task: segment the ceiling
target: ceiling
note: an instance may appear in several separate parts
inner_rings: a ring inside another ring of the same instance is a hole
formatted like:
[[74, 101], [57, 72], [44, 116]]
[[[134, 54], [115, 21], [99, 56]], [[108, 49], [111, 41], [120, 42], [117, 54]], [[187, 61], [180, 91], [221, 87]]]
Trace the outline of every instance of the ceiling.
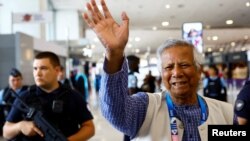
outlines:
[[[129, 43], [131, 48], [127, 47], [126, 53], [130, 54], [140, 50], [138, 55], [143, 55], [147, 52], [154, 54], [157, 47], [165, 40], [171, 38], [182, 38], [182, 25], [186, 22], [201, 22], [203, 25], [203, 43], [205, 53], [210, 47], [213, 51], [217, 51], [221, 48], [224, 48], [224, 51], [235, 51], [249, 42], [250, 32], [250, 6], [246, 6], [246, 2], [250, 2], [250, 0], [173, 0], [105, 0], [114, 18], [115, 18], [119, 24], [121, 20], [120, 16], [122, 11], [125, 11], [128, 15], [130, 19], [130, 37]], [[51, 0], [52, 3], [57, 10], [78, 10], [85, 11], [85, 7], [87, 0]], [[86, 36], [91, 43], [95, 44], [95, 48], [93, 48], [93, 56], [96, 58], [100, 58], [104, 51], [102, 45], [98, 42], [95, 41], [95, 35], [91, 30], [87, 29]], [[164, 21], [170, 22], [168, 26], [164, 27], [160, 24]], [[226, 20], [234, 20], [233, 24], [229, 25], [226, 24]], [[72, 50], [72, 53], [76, 54], [80, 52], [79, 48]], [[212, 40], [212, 36], [217, 36], [219, 40]], [[139, 37], [141, 41], [134, 41], [135, 37]], [[155, 25], [158, 30], [151, 30]], [[166, 8], [167, 3], [171, 8]], [[231, 42], [235, 42], [235, 44], [231, 46]], [[99, 5], [99, 0], [97, 2]]]

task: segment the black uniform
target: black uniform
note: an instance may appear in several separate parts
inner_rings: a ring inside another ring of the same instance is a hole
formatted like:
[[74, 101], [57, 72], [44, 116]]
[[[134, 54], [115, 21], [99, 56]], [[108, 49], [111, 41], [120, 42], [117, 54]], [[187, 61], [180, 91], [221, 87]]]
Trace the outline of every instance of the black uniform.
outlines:
[[208, 77], [207, 80], [208, 78], [208, 84], [204, 89], [204, 96], [219, 100], [224, 101], [228, 100], [227, 99], [227, 92], [226, 88], [222, 86], [221, 81], [219, 77], [214, 80]]
[[235, 104], [234, 111], [237, 117], [238, 116], [244, 118], [248, 120], [248, 125], [250, 125], [249, 123], [250, 121], [250, 80], [248, 80], [243, 87], [237, 97]]
[[[10, 111], [11, 107], [11, 106], [13, 103], [15, 99], [15, 97], [13, 93], [12, 92], [11, 90], [10, 92], [10, 87], [5, 87], [7, 88], [3, 89], [3, 94], [2, 99], [3, 103], [0, 103], [0, 127], [3, 127], [5, 120]], [[24, 86], [16, 92], [20, 93], [24, 91], [28, 88], [28, 86]], [[0, 128], [0, 135], [2, 135], [2, 128]]]
[[[5, 117], [7, 117], [7, 114], [10, 112], [11, 106], [13, 103], [16, 97], [10, 89], [11, 89], [10, 87], [6, 87], [3, 92], [3, 102], [5, 103], [4, 108]], [[22, 92], [27, 90], [28, 88], [28, 86], [24, 86], [18, 90], [17, 93], [22, 93]]]
[[[40, 87], [32, 86], [30, 89], [23, 93], [21, 93], [21, 97], [30, 107], [34, 107], [36, 110], [40, 110], [43, 114], [46, 120], [52, 124], [55, 128], [60, 130], [62, 134], [68, 137], [74, 134], [78, 131], [81, 124], [86, 121], [93, 119], [92, 115], [88, 109], [86, 103], [81, 95], [71, 89], [60, 84], [59, 88], [50, 93], [48, 93], [39, 88]], [[7, 118], [7, 121], [12, 122], [18, 122], [25, 119], [25, 114], [19, 108], [21, 103], [17, 98], [14, 103], [14, 107], [11, 110]], [[17, 140], [34, 141], [43, 141], [43, 139], [38, 135], [34, 137], [28, 137], [21, 135], [19, 135]]]

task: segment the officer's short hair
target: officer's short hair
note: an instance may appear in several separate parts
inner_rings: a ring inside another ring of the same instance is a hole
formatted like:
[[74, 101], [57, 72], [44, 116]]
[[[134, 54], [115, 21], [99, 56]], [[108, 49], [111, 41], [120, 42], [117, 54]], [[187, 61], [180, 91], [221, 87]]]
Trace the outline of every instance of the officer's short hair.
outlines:
[[16, 68], [12, 68], [10, 72], [10, 76], [17, 77], [22, 77], [22, 76], [21, 72], [17, 69]]
[[55, 53], [47, 51], [42, 52], [38, 53], [35, 57], [35, 59], [41, 59], [48, 58], [53, 66], [56, 67], [56, 66], [60, 66], [60, 62], [59, 58]]
[[128, 65], [130, 70], [130, 71], [135, 72], [139, 72], [139, 68], [140, 58], [134, 55], [131, 55], [127, 56]]
[[217, 76], [219, 73], [219, 72], [218, 68], [214, 65], [209, 65], [209, 68], [214, 70]]

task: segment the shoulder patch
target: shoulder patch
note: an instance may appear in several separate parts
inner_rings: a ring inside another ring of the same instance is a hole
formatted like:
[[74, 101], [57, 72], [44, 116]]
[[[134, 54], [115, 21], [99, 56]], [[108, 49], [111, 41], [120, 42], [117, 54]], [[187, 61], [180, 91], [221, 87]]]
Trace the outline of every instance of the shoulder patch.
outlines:
[[244, 107], [245, 106], [245, 102], [242, 100], [236, 100], [235, 105], [235, 110], [237, 111], [241, 111]]

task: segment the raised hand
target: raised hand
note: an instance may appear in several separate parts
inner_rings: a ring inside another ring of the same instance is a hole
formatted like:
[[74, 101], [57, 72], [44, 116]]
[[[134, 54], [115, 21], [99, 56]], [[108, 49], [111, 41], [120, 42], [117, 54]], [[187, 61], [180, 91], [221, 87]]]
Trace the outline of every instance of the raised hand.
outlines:
[[129, 20], [125, 12], [123, 12], [121, 16], [123, 21], [120, 25], [114, 20], [109, 11], [104, 1], [105, 0], [101, 0], [102, 10], [103, 8], [103, 13], [101, 13], [96, 4], [95, 0], [91, 0], [91, 3], [87, 3], [88, 13], [89, 11], [90, 16], [86, 13], [83, 14], [83, 18], [90, 28], [92, 28], [97, 35], [100, 40], [105, 47], [106, 49], [106, 56], [109, 60], [111, 56], [122, 57], [124, 53], [124, 49], [128, 40], [128, 36], [129, 32], [128, 28], [129, 24]]

